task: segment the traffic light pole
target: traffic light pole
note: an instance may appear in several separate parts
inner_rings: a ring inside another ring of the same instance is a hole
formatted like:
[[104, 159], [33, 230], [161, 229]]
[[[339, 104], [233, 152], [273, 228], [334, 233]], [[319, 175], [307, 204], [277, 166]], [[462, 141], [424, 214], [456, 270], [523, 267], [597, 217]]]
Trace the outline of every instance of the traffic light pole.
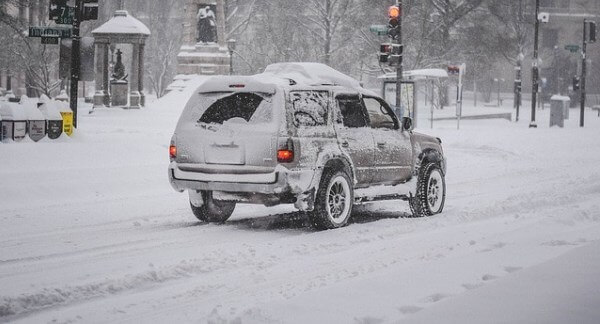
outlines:
[[535, 23], [534, 51], [534, 57], [532, 75], [533, 84], [532, 87], [532, 95], [531, 122], [529, 126], [531, 128], [537, 128], [536, 119], [536, 114], [537, 96], [539, 89], [539, 68], [538, 64], [539, 38], [539, 20], [540, 4], [540, 0], [536, 0]]
[[77, 128], [78, 112], [77, 114], [78, 106], [78, 90], [80, 75], [80, 26], [82, 18], [83, 0], [76, 0], [75, 9], [72, 26], [73, 26], [72, 35], [71, 64], [71, 77], [70, 100], [70, 107], [73, 112], [73, 124], [75, 128]]
[[581, 94], [580, 103], [581, 107], [580, 108], [580, 127], [584, 127], [585, 112], [586, 90], [586, 85], [587, 63], [587, 34], [588, 20], [584, 19], [583, 35], [582, 54], [582, 69], [581, 73], [582, 73], [580, 80], [580, 96]]
[[[400, 9], [400, 13], [398, 17], [398, 42], [400, 45], [400, 52], [399, 61], [397, 66], [396, 89], [396, 106], [401, 108], [401, 96], [403, 76], [403, 53], [404, 53], [403, 49], [402, 28], [402, 14], [403, 16], [402, 7], [402, 0], [396, 0], [396, 4]], [[412, 116], [415, 117], [417, 116]]]

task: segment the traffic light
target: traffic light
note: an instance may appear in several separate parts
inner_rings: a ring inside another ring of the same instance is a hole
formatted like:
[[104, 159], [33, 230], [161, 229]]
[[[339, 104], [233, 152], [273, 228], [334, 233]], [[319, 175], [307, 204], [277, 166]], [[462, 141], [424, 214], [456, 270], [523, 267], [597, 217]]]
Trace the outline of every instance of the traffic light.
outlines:
[[596, 23], [592, 21], [588, 22], [589, 26], [588, 25], [589, 34], [588, 39], [588, 43], [595, 43], [596, 41]]
[[456, 75], [460, 74], [460, 67], [455, 65], [449, 65], [447, 68], [448, 74], [451, 75]]
[[577, 91], [580, 90], [580, 77], [576, 76], [574, 77], [573, 78], [572, 85], [573, 91]]
[[388, 36], [394, 40], [398, 40], [400, 36], [400, 33], [401, 29], [400, 22], [401, 10], [399, 6], [395, 5], [389, 7], [388, 12], [389, 21], [388, 24]]
[[403, 50], [403, 46], [400, 44], [387, 43], [385, 44], [381, 44], [380, 48], [379, 59], [379, 63], [390, 63], [390, 65], [397, 65], [399, 61], [399, 58], [402, 54]]
[[92, 20], [97, 20], [98, 18], [98, 0], [84, 0], [83, 16], [83, 20], [85, 21]]
[[392, 52], [392, 44], [381, 44], [380, 49], [380, 53], [378, 54], [380, 63], [387, 63], [391, 52]]

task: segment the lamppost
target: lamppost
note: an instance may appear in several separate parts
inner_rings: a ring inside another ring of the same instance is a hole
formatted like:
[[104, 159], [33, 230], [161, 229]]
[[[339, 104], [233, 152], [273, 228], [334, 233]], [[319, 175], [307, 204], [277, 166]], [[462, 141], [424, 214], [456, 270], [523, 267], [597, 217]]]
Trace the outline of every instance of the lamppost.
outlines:
[[540, 17], [539, 18], [540, 10], [540, 0], [536, 0], [535, 19], [534, 51], [533, 59], [532, 78], [532, 92], [531, 121], [529, 125], [530, 128], [537, 128], [536, 119], [536, 106], [538, 97], [539, 87], [539, 62], [538, 58], [539, 44], [539, 39]]
[[235, 51], [236, 47], [236, 40], [234, 39], [229, 39], [227, 42], [227, 44], [230, 56], [230, 75], [233, 75], [234, 70], [233, 69], [233, 55]]

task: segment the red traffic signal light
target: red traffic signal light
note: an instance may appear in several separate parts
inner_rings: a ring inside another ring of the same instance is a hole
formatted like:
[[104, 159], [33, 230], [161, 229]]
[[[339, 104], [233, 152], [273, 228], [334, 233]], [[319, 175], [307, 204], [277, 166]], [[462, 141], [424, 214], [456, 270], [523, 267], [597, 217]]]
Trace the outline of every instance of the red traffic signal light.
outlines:
[[451, 65], [447, 67], [448, 74], [452, 75], [456, 75], [460, 73], [460, 68], [459, 66], [455, 66]]
[[596, 24], [594, 21], [590, 21], [589, 23], [588, 21], [589, 27], [589, 32], [588, 43], [595, 43], [596, 41], [596, 35], [597, 29]]

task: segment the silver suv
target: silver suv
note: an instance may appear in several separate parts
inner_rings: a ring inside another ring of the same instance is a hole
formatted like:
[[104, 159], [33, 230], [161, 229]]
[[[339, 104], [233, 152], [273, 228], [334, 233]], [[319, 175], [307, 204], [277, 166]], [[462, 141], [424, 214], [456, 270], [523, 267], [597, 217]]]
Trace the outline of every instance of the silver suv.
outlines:
[[210, 78], [199, 87], [184, 109], [171, 142], [169, 174], [171, 185], [179, 192], [188, 191], [192, 211], [197, 218], [206, 222], [224, 222], [231, 216], [237, 203], [263, 204], [267, 206], [293, 203], [298, 210], [308, 212], [315, 227], [322, 229], [338, 228], [347, 224], [354, 204], [383, 200], [399, 199], [408, 201], [414, 216], [428, 216], [440, 213], [444, 206], [446, 165], [440, 139], [413, 132], [411, 118], [398, 119], [386, 102], [376, 94], [364, 88], [355, 80], [327, 66], [315, 63], [282, 63], [269, 66], [264, 73], [252, 76], [218, 76]]

